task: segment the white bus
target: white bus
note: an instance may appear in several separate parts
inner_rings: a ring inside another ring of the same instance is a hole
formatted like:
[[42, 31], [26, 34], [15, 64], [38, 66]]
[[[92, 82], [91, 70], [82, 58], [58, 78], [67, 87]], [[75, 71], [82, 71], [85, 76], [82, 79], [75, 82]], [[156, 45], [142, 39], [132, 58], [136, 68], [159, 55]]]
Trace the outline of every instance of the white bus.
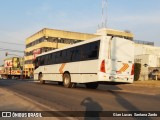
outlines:
[[131, 83], [133, 82], [134, 70], [134, 42], [123, 38], [108, 36], [102, 36], [100, 37], [75, 44], [73, 45], [62, 49], [58, 49], [54, 50], [38, 55], [35, 61], [35, 65], [34, 78], [36, 80], [40, 80], [40, 83], [44, 84], [46, 80], [47, 81], [56, 81], [59, 83], [64, 85], [65, 87], [70, 88], [74, 87], [78, 83], [82, 83], [86, 84], [86, 87], [95, 89], [97, 88], [99, 83], [111, 82], [114, 83]]

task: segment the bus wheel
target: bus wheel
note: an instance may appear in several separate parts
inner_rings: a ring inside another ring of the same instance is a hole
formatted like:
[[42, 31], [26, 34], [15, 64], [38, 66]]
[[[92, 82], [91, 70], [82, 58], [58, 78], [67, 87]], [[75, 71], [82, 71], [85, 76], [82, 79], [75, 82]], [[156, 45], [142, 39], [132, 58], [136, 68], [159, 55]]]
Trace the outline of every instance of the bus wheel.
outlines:
[[96, 89], [97, 88], [99, 84], [97, 83], [86, 83], [86, 88], [92, 89]]
[[40, 84], [45, 84], [45, 81], [43, 80], [42, 79], [43, 76], [41, 72], [38, 76], [38, 80], [40, 81]]
[[69, 73], [65, 73], [63, 76], [63, 83], [64, 87], [68, 88], [72, 88], [73, 87], [73, 83], [71, 83], [71, 78]]

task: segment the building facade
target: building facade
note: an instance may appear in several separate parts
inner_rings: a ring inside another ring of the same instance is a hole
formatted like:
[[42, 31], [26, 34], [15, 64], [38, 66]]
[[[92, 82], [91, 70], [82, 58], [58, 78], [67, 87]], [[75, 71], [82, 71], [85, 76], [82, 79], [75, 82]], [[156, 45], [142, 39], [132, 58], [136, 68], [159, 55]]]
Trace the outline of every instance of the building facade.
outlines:
[[139, 63], [141, 65], [140, 72], [139, 80], [148, 80], [149, 78], [149, 73], [150, 75], [153, 71], [158, 69], [160, 72], [160, 47], [157, 47], [152, 45], [136, 44], [135, 45], [135, 63]]

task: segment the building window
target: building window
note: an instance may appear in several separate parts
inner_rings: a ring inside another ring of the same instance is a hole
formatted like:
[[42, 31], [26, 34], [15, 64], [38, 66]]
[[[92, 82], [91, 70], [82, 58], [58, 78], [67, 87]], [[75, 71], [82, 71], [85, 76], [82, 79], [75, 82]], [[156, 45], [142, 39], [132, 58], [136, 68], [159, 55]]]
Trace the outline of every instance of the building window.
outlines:
[[36, 45], [37, 44], [44, 42], [46, 40], [47, 42], [58, 43], [56, 42], [60, 43], [69, 44], [74, 44], [82, 41], [83, 40], [78, 40], [70, 39], [60, 38], [60, 39], [52, 37], [48, 37], [48, 38], [43, 37], [41, 38], [36, 40], [26, 45], [26, 48], [28, 48]]

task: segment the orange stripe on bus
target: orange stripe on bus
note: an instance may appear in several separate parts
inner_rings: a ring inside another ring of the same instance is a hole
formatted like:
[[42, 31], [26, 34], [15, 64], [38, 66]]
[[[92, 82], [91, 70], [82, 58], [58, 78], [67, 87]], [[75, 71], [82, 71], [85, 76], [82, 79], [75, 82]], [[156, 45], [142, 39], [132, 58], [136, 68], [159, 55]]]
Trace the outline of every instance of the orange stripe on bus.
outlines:
[[62, 64], [59, 70], [60, 73], [63, 74], [63, 70], [66, 64], [65, 62], [64, 64]]
[[123, 67], [117, 72], [123, 72], [127, 70], [129, 66], [128, 64], [123, 63]]
[[123, 65], [123, 67], [118, 71], [121, 72], [122, 72], [125, 66], [124, 62]]
[[125, 67], [123, 70], [124, 73], [129, 67], [129, 65], [127, 63]]

